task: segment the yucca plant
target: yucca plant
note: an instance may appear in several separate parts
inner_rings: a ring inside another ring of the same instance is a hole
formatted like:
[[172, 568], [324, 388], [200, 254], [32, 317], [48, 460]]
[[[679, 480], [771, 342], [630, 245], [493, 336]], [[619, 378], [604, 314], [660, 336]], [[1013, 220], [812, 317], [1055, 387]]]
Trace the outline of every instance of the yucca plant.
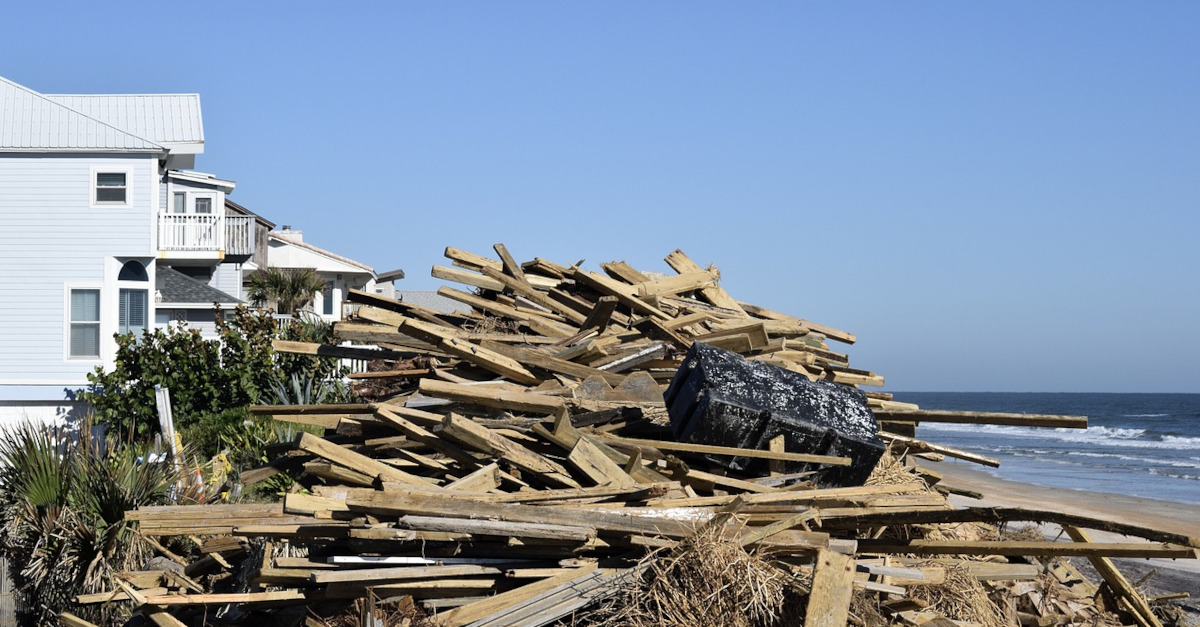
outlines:
[[74, 608], [74, 595], [113, 589], [116, 573], [140, 568], [149, 555], [149, 547], [124, 519], [125, 511], [164, 501], [177, 475], [172, 464], [145, 462], [144, 447], [121, 443], [93, 441], [86, 427], [77, 433], [25, 423], [0, 434], [0, 515], [4, 515], [4, 536], [0, 541], [0, 552], [10, 561], [23, 603], [29, 614], [23, 618], [36, 624], [51, 624], [58, 612], [70, 609], [78, 615], [103, 624], [120, 624], [130, 611], [120, 603], [96, 608]]

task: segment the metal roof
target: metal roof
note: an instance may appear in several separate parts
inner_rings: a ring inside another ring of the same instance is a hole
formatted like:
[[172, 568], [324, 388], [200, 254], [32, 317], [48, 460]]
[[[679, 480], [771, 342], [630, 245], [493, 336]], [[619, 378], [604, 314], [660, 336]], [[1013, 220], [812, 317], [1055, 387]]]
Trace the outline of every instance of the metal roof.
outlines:
[[202, 147], [204, 140], [199, 94], [136, 94], [128, 95], [44, 94], [45, 98], [140, 137], [161, 144], [196, 144]]
[[57, 151], [88, 152], [96, 151], [111, 152], [166, 152], [166, 147], [70, 108], [16, 83], [0, 77], [0, 150], [39, 152]]

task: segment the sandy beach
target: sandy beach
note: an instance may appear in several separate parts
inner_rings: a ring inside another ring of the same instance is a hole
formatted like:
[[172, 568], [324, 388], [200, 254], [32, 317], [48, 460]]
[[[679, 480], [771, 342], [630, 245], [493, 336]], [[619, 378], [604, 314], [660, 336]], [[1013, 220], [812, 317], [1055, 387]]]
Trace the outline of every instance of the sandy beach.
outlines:
[[[944, 475], [943, 484], [982, 493], [984, 498], [979, 500], [956, 496], [951, 497], [952, 504], [959, 507], [996, 506], [1058, 511], [1066, 513], [1116, 521], [1200, 538], [1200, 505], [1178, 503], [1113, 494], [1054, 488], [1009, 481], [995, 477], [972, 464], [952, 460], [938, 463], [922, 462], [922, 466]], [[1136, 581], [1152, 571], [1156, 571], [1147, 581], [1148, 588], [1163, 592], [1189, 592], [1192, 596], [1185, 604], [1194, 606], [1200, 603], [1200, 560], [1134, 559], [1114, 560], [1129, 579]], [[1093, 536], [1099, 541], [1124, 542], [1121, 535], [1097, 533]], [[1043, 530], [1048, 537], [1055, 538], [1060, 534], [1056, 525], [1044, 525]]]

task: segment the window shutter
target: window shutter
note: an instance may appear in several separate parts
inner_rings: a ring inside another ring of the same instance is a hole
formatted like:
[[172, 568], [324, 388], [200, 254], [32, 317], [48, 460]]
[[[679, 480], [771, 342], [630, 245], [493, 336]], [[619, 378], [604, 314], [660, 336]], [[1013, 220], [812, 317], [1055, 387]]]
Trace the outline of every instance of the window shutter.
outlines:
[[147, 290], [130, 290], [130, 307], [129, 322], [130, 330], [140, 334], [147, 326], [148, 309], [147, 304]]
[[136, 335], [141, 333], [147, 326], [148, 310], [148, 290], [121, 289], [119, 301], [118, 326], [119, 333], [131, 332]]

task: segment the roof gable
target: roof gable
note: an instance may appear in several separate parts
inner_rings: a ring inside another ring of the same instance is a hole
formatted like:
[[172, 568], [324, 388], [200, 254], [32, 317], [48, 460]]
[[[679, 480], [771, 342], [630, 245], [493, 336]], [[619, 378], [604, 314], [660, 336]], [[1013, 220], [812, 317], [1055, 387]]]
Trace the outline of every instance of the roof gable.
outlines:
[[0, 77], [0, 150], [39, 152], [166, 152], [163, 146], [81, 113], [16, 83]]
[[340, 272], [375, 275], [374, 270], [369, 266], [304, 242], [281, 232], [269, 232], [269, 265], [280, 267], [311, 267], [324, 272]]

